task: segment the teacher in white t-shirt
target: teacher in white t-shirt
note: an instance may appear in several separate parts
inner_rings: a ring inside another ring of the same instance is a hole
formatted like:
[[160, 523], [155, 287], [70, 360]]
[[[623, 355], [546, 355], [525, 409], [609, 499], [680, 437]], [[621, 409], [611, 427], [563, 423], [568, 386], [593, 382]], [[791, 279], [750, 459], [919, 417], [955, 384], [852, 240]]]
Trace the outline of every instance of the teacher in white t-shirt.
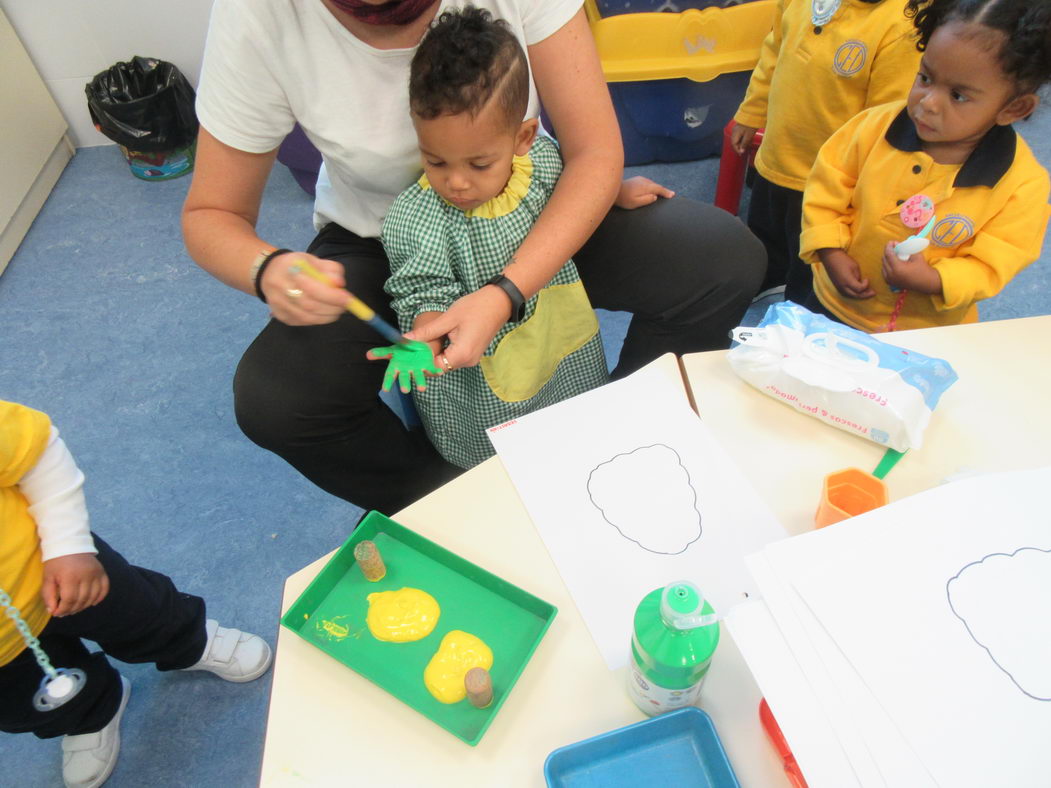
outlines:
[[[408, 108], [408, 72], [414, 49], [439, 11], [468, 5], [465, 0], [214, 0], [197, 103], [200, 130], [194, 176], [183, 212], [184, 237], [191, 256], [215, 278], [267, 302], [273, 318], [243, 355], [234, 380], [236, 419], [248, 438], [278, 454], [322, 488], [361, 507], [393, 513], [460, 472], [440, 458], [421, 430], [408, 430], [377, 396], [386, 364], [367, 361], [366, 350], [381, 343], [371, 329], [344, 313], [348, 289], [395, 323], [383, 285], [390, 271], [378, 237], [381, 220], [395, 197], [418, 177], [422, 166]], [[724, 347], [761, 281], [766, 266], [764, 249], [739, 221], [719, 209], [680, 198], [662, 199], [637, 211], [610, 209], [622, 178], [623, 152], [616, 119], [580, 0], [479, 0], [473, 3], [507, 22], [528, 53], [532, 75], [529, 117], [538, 116], [540, 98], [555, 130], [565, 162], [564, 172], [543, 214], [503, 271], [512, 286], [487, 285], [462, 297], [418, 339], [446, 338], [453, 342], [444, 355], [454, 367], [475, 365], [500, 327], [513, 316], [518, 298], [531, 299], [572, 256], [594, 306], [634, 313], [614, 377], [623, 376], [665, 352], [684, 353]], [[281, 250], [280, 239], [262, 240], [255, 230], [261, 196], [279, 146], [297, 121], [323, 156], [313, 217], [318, 234], [305, 252]], [[305, 256], [347, 290], [332, 288], [289, 270], [296, 258]]]

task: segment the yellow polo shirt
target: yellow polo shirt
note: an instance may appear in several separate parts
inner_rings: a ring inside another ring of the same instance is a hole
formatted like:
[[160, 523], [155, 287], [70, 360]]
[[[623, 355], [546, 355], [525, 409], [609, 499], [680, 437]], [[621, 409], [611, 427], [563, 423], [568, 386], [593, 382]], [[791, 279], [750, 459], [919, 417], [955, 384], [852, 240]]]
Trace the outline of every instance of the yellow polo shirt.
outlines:
[[[17, 486], [22, 477], [35, 466], [47, 445], [50, 434], [50, 421], [47, 415], [18, 404], [0, 401], [0, 585], [11, 597], [34, 636], [38, 635], [50, 619], [41, 599], [43, 564], [36, 524], [28, 512], [28, 503]], [[0, 609], [0, 666], [7, 664], [25, 648], [23, 639], [6, 613]]]
[[755, 161], [759, 173], [769, 181], [786, 188], [802, 191], [808, 174], [822, 145], [842, 124], [867, 107], [905, 98], [917, 74], [920, 55], [916, 48], [912, 21], [904, 16], [905, 0], [885, 0], [876, 3], [859, 0], [843, 0], [832, 19], [820, 28], [812, 24], [810, 0], [779, 0], [773, 28], [764, 42], [745, 97], [734, 118], [738, 123], [766, 130]]
[[[978, 321], [977, 301], [996, 295], [1010, 279], [1039, 256], [1049, 216], [1049, 175], [1011, 126], [993, 126], [963, 164], [938, 164], [926, 153], [902, 102], [896, 102], [861, 112], [828, 140], [821, 150], [805, 187], [800, 257], [813, 265], [815, 294], [828, 309], [849, 325], [871, 333], [886, 327], [899, 294], [891, 291], [881, 274], [883, 249], [888, 241], [901, 241], [920, 230], [906, 227], [900, 217], [900, 202], [920, 193], [932, 199], [937, 220], [930, 234], [931, 244], [922, 254], [941, 276], [943, 293], [935, 296], [909, 292], [896, 325], [899, 330]], [[816, 256], [820, 248], [842, 248], [855, 260], [877, 294], [869, 299], [850, 299], [838, 293]]]

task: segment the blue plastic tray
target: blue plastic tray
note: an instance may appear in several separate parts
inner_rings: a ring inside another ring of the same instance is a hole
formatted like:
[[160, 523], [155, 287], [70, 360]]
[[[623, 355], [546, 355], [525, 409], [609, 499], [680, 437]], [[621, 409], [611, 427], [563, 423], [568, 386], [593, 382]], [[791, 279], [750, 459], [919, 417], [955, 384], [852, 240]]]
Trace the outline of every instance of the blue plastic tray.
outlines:
[[697, 707], [687, 707], [556, 749], [546, 759], [544, 771], [548, 786], [555, 788], [640, 788], [651, 785], [663, 788], [740, 788], [710, 717]]

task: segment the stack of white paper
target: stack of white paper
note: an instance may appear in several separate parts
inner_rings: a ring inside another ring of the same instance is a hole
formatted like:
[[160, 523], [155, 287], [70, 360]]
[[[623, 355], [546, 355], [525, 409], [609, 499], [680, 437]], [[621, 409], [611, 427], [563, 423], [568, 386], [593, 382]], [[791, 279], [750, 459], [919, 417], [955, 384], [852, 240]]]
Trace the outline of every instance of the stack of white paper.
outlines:
[[1051, 513], [1045, 499], [1051, 483], [1051, 468], [976, 477], [948, 484], [819, 531], [768, 545], [747, 562], [764, 599], [735, 608], [727, 622], [812, 788], [860, 786], [952, 787], [1051, 785]]

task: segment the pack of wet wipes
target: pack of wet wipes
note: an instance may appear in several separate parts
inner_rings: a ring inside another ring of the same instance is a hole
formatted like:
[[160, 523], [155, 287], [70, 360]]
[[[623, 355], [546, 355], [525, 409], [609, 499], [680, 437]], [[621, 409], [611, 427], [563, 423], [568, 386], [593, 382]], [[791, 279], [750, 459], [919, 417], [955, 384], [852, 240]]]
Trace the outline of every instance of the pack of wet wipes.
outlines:
[[791, 407], [841, 429], [899, 451], [920, 447], [925, 429], [942, 394], [958, 379], [950, 363], [883, 342], [875, 337], [816, 314], [791, 302], [772, 304], [757, 328], [739, 327], [733, 330], [733, 338], [738, 344], [727, 355], [733, 370], [749, 384]]

